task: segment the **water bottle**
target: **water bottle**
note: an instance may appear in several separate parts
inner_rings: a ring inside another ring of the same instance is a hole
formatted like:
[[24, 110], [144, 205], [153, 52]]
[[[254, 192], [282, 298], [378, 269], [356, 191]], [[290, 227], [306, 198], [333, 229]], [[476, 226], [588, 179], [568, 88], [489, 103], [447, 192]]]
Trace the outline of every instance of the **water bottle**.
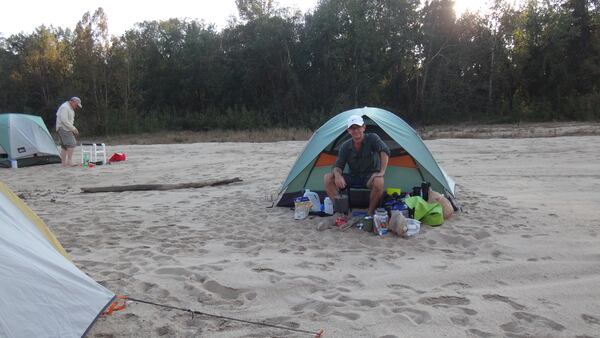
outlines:
[[83, 168], [88, 168], [89, 166], [89, 155], [88, 153], [84, 153], [83, 156], [83, 162], [82, 164]]
[[304, 195], [302, 196], [307, 197], [308, 197], [311, 203], [312, 203], [311, 210], [312, 211], [316, 212], [320, 212], [321, 208], [320, 198], [316, 192], [312, 192], [308, 189], [306, 189]]
[[324, 213], [331, 215], [333, 215], [334, 211], [333, 210], [333, 201], [328, 197], [327, 196], [324, 200]]
[[388, 232], [388, 225], [387, 227], [388, 219], [388, 215], [387, 211], [383, 208], [378, 208], [375, 213], [373, 219], [375, 227], [375, 231], [378, 235], [382, 236], [387, 234]]

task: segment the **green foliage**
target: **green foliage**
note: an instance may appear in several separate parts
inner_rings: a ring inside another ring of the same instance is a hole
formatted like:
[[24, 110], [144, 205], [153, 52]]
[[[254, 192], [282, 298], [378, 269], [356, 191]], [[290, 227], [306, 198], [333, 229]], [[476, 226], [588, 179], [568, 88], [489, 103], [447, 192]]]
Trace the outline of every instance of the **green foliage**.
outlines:
[[84, 109], [78, 112], [76, 124], [83, 133], [98, 135], [168, 130], [256, 129], [285, 127], [316, 128], [338, 112], [360, 106], [379, 106], [395, 112], [411, 123], [493, 122], [589, 120], [600, 120], [600, 3], [596, 0], [576, 0], [528, 1], [520, 8], [513, 8], [507, 0], [495, 0], [486, 14], [467, 13], [456, 19], [452, 0], [321, 0], [313, 10], [303, 16], [278, 7], [272, 0], [236, 0], [239, 18], [220, 31], [205, 22], [183, 19], [140, 22], [120, 36], [108, 37], [108, 20], [102, 8], [84, 15], [73, 30], [41, 26], [32, 33], [0, 37], [0, 110], [39, 114], [52, 126], [57, 106], [74, 94], [83, 98]]

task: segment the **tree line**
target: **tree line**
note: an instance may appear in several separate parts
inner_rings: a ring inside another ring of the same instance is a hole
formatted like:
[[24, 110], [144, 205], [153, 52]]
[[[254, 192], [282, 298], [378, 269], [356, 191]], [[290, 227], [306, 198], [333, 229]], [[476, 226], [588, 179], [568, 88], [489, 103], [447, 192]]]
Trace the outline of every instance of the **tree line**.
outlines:
[[205, 21], [178, 19], [140, 22], [120, 36], [108, 36], [108, 19], [102, 8], [84, 14], [74, 29], [39, 26], [31, 34], [0, 35], [0, 112], [24, 112], [42, 116], [48, 125], [53, 125], [57, 106], [74, 94], [82, 98], [84, 107], [77, 115], [77, 124], [81, 131], [97, 135], [175, 130], [250, 129], [277, 127], [317, 127], [336, 113], [355, 107], [374, 106], [393, 111], [410, 123], [421, 125], [438, 123], [600, 120], [600, 0], [530, 0], [515, 8], [507, 0], [495, 0], [486, 13], [466, 13], [456, 18], [451, 0], [320, 0], [314, 9], [304, 14], [274, 5], [273, 0], [236, 0], [239, 14], [220, 30]]

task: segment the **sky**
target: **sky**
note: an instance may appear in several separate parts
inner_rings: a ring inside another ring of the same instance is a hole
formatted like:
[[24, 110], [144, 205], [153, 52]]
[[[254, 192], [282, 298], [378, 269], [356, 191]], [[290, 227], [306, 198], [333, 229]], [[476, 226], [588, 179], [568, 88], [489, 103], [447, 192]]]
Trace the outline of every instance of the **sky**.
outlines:
[[[218, 29], [225, 27], [229, 17], [237, 15], [237, 11], [234, 0], [171, 0], [163, 1], [119, 0], [46, 0], [42, 1], [24, 0], [9, 0], [2, 2], [2, 9], [0, 13], [0, 35], [5, 37], [22, 32], [29, 34], [36, 28], [42, 25], [74, 29], [76, 24], [82, 17], [85, 12], [93, 13], [98, 7], [102, 7], [107, 15], [109, 32], [113, 35], [120, 35], [128, 29], [133, 28], [135, 23], [144, 21], [159, 20], [165, 20], [171, 18], [185, 18], [203, 20], [208, 23], [215, 23]], [[276, 0], [280, 7], [290, 7], [304, 12], [316, 8], [317, 0]], [[485, 1], [481, 0], [455, 0], [455, 9], [458, 15], [468, 9], [473, 11], [479, 9]]]

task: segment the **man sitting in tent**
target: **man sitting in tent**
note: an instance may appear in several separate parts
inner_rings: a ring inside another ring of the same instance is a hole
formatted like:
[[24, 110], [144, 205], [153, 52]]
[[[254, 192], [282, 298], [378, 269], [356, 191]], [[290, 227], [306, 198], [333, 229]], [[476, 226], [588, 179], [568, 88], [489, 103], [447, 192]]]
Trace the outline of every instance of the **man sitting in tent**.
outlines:
[[[374, 211], [380, 203], [384, 190], [384, 176], [387, 166], [390, 154], [390, 150], [377, 134], [371, 133], [365, 133], [365, 123], [361, 116], [357, 115], [351, 115], [347, 122], [347, 131], [352, 137], [341, 145], [336, 162], [331, 173], [324, 174], [324, 178], [325, 188], [328, 196], [333, 200], [339, 191], [348, 188], [366, 188], [371, 190], [370, 195], [368, 211], [368, 215], [373, 215]], [[347, 163], [349, 170], [349, 174], [342, 174]]]

